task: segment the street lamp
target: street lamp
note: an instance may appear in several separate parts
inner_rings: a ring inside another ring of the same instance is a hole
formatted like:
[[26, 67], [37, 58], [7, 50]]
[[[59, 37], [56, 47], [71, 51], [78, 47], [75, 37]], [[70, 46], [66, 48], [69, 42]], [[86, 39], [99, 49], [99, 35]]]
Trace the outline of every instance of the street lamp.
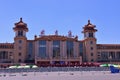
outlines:
[[11, 63], [13, 63], [13, 56], [11, 54], [10, 57]]
[[110, 62], [111, 65], [112, 56], [110, 54], [109, 58]]

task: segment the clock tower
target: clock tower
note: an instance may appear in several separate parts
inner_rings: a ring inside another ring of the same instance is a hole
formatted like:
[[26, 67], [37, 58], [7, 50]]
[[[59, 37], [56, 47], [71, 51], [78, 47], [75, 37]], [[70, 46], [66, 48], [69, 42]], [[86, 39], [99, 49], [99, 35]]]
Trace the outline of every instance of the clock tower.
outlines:
[[88, 20], [88, 24], [83, 27], [83, 31], [82, 32], [84, 35], [84, 39], [85, 53], [83, 54], [83, 58], [84, 60], [82, 61], [87, 62], [96, 62], [97, 61], [96, 57], [97, 59], [97, 55], [96, 42], [97, 40], [95, 36], [95, 32], [98, 30], [94, 28], [96, 27], [96, 26], [92, 24], [91, 24], [90, 20]]
[[27, 41], [26, 32], [28, 32], [27, 24], [22, 21], [22, 18], [20, 18], [20, 21], [16, 23], [15, 22], [15, 27], [13, 29], [15, 33], [14, 42], [14, 62], [17, 63], [23, 63], [24, 62], [26, 58], [27, 53], [26, 49], [27, 51]]

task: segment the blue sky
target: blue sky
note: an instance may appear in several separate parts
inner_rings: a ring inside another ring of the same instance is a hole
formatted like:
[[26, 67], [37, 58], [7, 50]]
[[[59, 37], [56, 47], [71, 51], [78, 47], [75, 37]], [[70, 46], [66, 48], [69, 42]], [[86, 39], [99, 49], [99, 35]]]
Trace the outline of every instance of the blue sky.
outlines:
[[22, 17], [24, 22], [28, 24], [29, 31], [27, 34], [28, 39], [33, 39], [35, 34], [38, 35], [40, 35], [41, 30], [45, 29], [45, 34], [54, 34], [55, 30], [58, 30], [59, 35], [67, 35], [69, 30], [71, 30], [73, 35], [78, 35], [79, 39], [79, 40], [83, 39], [83, 34], [80, 32], [84, 29], [81, 28], [86, 24], [89, 18], [91, 21], [91, 23], [95, 24], [98, 31], [96, 34], [97, 39], [97, 43], [112, 44], [110, 43], [118, 44], [116, 43], [120, 44], [120, 0], [1, 0], [0, 3], [0, 38], [1, 36], [0, 42], [14, 42], [14, 37], [15, 35], [13, 30], [14, 24], [14, 23], [18, 22], [20, 17]]

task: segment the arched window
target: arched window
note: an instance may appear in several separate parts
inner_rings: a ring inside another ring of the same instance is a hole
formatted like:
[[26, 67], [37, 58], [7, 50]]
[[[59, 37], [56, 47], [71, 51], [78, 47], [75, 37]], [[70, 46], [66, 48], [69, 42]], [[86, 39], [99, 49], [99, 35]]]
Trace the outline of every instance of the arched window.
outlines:
[[23, 31], [18, 31], [18, 36], [23, 36]]
[[93, 33], [91, 33], [93, 32], [89, 33], [89, 37], [93, 37]]

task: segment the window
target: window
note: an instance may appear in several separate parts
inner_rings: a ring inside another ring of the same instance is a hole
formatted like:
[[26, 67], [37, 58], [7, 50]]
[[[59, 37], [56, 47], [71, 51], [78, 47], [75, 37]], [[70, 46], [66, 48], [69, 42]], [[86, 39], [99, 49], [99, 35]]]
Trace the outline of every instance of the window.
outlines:
[[70, 57], [74, 57], [73, 51], [74, 53], [73, 48], [74, 45], [72, 41], [68, 41], [66, 42], [67, 48], [67, 57], [69, 58]]
[[120, 51], [118, 52], [116, 52], [116, 58], [119, 59], [120, 59]]
[[93, 60], [95, 59], [91, 59], [91, 62], [95, 61]]
[[8, 59], [8, 52], [6, 51], [0, 51], [0, 59]]
[[22, 40], [19, 40], [20, 45], [22, 42]]
[[91, 33], [93, 32], [89, 33], [89, 37], [93, 37], [93, 33]]
[[23, 36], [23, 31], [18, 31], [18, 36]]
[[33, 53], [33, 42], [29, 42], [28, 45], [28, 52], [27, 56], [28, 54], [28, 59], [34, 58], [32, 57]]
[[91, 53], [91, 56], [93, 56], [93, 53]]
[[106, 60], [110, 57], [109, 56], [108, 54], [110, 54], [106, 51], [102, 51], [100, 55], [101, 57], [101, 59]]
[[90, 41], [90, 44], [93, 44], [93, 41]]
[[45, 59], [47, 55], [46, 54], [46, 40], [40, 40], [39, 43], [39, 53], [38, 53], [40, 58]]
[[21, 56], [23, 54], [20, 53], [17, 55]]
[[79, 47], [79, 56], [83, 56], [83, 44], [84, 43], [80, 42]]
[[93, 50], [93, 47], [91, 47], [91, 50]]
[[54, 40], [53, 43], [53, 57], [55, 58], [59, 58], [60, 56], [60, 41], [58, 40]]
[[19, 63], [23, 61], [21, 60], [20, 58], [18, 61]]

